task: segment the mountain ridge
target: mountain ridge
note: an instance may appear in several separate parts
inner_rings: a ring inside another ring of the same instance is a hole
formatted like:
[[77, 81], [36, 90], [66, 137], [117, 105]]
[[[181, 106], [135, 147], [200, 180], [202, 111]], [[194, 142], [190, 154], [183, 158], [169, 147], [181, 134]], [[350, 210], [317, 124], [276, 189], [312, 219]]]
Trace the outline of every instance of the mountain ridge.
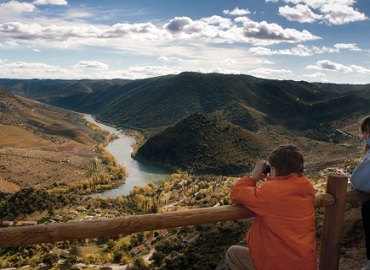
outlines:
[[[338, 120], [351, 115], [359, 115], [367, 113], [367, 103], [370, 98], [370, 85], [351, 85], [312, 83], [301, 81], [285, 81], [261, 79], [247, 75], [204, 74], [191, 72], [185, 72], [178, 75], [170, 75], [146, 79], [134, 80], [67, 80], [63, 86], [63, 80], [44, 80], [38, 81], [39, 89], [34, 81], [23, 80], [9, 81], [0, 79], [0, 86], [9, 91], [21, 95], [28, 93], [28, 97], [72, 110], [96, 115], [97, 119], [125, 129], [133, 129], [152, 135], [178, 122], [189, 115], [196, 112], [212, 114], [247, 129], [258, 130], [258, 122], [255, 118], [255, 112], [264, 116], [264, 122], [273, 125], [281, 125], [293, 130], [304, 132], [306, 136], [311, 136], [313, 129], [321, 124], [330, 129], [330, 122]], [[322, 132], [315, 139], [329, 140], [329, 132]], [[243, 117], [255, 121], [243, 121]], [[336, 113], [341, 113], [337, 118]], [[342, 113], [344, 108], [346, 112]]]
[[[138, 80], [95, 80], [67, 81], [64, 86], [61, 80], [55, 81], [46, 80], [39, 82], [40, 92], [34, 84], [30, 89], [33, 96], [59, 106], [81, 112], [93, 113], [99, 121], [127, 130], [135, 130], [145, 135], [145, 141], [169, 128], [178, 134], [174, 126], [195, 113], [205, 114], [238, 127], [261, 137], [261, 143], [270, 147], [289, 142], [296, 143], [309, 153], [309, 165], [315, 160], [323, 166], [339, 161], [338, 153], [342, 151], [350, 155], [354, 154], [358, 146], [354, 144], [350, 150], [342, 146], [352, 144], [354, 140], [338, 130], [342, 130], [357, 137], [357, 128], [355, 124], [362, 115], [369, 114], [370, 85], [327, 84], [288, 80], [284, 81], [262, 79], [247, 75], [205, 74], [189, 72], [179, 74]], [[11, 87], [11, 81], [6, 81], [9, 92], [24, 92], [31, 82], [26, 80], [22, 83], [18, 79]], [[48, 82], [53, 88], [48, 96]], [[60, 97], [54, 97], [59, 88]], [[161, 160], [162, 165], [172, 165], [165, 162]], [[156, 161], [146, 156], [145, 160]], [[324, 154], [320, 147], [329, 153]], [[204, 157], [211, 154], [211, 149]], [[4, 81], [0, 79], [0, 87]], [[318, 154], [323, 156], [313, 157]], [[76, 85], [76, 91], [72, 91]]]

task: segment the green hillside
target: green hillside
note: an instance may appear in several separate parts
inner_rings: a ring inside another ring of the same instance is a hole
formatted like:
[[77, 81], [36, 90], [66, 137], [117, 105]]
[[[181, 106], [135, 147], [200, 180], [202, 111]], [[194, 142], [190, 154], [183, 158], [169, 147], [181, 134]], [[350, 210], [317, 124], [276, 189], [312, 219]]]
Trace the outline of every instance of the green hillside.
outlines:
[[[127, 80], [63, 80], [41, 79], [32, 79], [28, 80], [20, 79], [0, 79], [0, 87], [14, 94], [68, 109], [84, 112], [88, 112], [93, 114], [98, 110], [100, 105], [106, 103], [110, 97], [108, 93], [111, 89], [116, 89], [128, 82]], [[94, 97], [98, 92], [102, 92], [95, 101]]]
[[178, 75], [171, 75], [153, 78], [137, 80], [10, 80], [0, 79], [0, 85], [10, 92], [25, 96], [65, 108], [96, 115], [99, 120], [127, 129], [138, 130], [149, 135], [153, 135], [178, 122], [184, 118], [196, 112], [211, 114], [252, 131], [258, 131], [262, 125], [283, 127], [292, 132], [315, 139], [326, 141], [333, 140], [338, 142], [341, 138], [333, 137], [333, 127], [331, 123], [350, 119], [369, 113], [368, 104], [370, 97], [370, 85], [348, 85], [313, 83], [301, 81], [286, 81], [262, 79], [246, 75], [206, 74], [186, 72]]
[[254, 133], [207, 115], [199, 113], [195, 113], [175, 125], [148, 139], [146, 143], [137, 151], [136, 158], [149, 162], [176, 169], [180, 168], [189, 171], [193, 171], [197, 173], [213, 173], [225, 175], [237, 175], [250, 170], [255, 160], [253, 157], [265, 153], [268, 146], [263, 140]]
[[[260, 125], [281, 126], [291, 131], [296, 132], [315, 139], [327, 141], [331, 139], [338, 141], [338, 139], [330, 137], [332, 132], [331, 123], [355, 115], [368, 113], [369, 87], [360, 91], [353, 87], [347, 87], [347, 92], [342, 91], [342, 87], [338, 87], [337, 92], [331, 85], [311, 84], [304, 82], [266, 80], [244, 75], [205, 74], [193, 73], [183, 73], [176, 76], [161, 77], [138, 83], [137, 87], [124, 91], [105, 105], [97, 113], [98, 118], [121, 127], [149, 131], [153, 134], [175, 124], [186, 116], [196, 112], [211, 114], [252, 131], [260, 130]], [[126, 89], [129, 84], [121, 87]]]

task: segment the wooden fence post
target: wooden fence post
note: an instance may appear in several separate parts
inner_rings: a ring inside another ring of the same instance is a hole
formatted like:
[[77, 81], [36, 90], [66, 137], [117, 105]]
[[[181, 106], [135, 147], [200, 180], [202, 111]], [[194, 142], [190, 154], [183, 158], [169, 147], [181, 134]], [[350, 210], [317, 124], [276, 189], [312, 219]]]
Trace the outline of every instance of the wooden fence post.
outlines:
[[339, 268], [340, 248], [341, 237], [343, 225], [345, 205], [346, 205], [346, 196], [347, 192], [348, 178], [344, 175], [328, 175], [327, 187], [326, 192], [332, 194], [335, 199], [335, 204], [325, 207], [323, 226], [321, 238], [321, 245], [319, 269], [322, 270], [335, 270]]

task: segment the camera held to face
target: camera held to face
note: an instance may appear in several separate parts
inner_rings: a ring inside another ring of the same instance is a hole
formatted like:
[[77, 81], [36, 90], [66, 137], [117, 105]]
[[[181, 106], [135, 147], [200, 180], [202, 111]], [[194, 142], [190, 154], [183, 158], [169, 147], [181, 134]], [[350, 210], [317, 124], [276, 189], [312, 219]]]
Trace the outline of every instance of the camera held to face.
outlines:
[[270, 163], [269, 165], [266, 161], [263, 166], [263, 174], [269, 174], [271, 170], [271, 168]]

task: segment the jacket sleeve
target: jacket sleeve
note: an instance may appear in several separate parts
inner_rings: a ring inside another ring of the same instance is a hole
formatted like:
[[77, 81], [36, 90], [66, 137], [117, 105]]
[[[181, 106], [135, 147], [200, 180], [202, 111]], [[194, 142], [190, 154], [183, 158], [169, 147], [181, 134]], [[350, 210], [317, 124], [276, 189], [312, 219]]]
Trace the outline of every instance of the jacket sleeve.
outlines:
[[242, 205], [249, 209], [255, 213], [260, 215], [264, 214], [266, 208], [267, 198], [267, 193], [263, 191], [263, 189], [256, 187], [256, 181], [249, 177], [243, 177], [238, 181], [232, 189], [230, 194], [230, 198], [233, 203]]
[[350, 180], [354, 188], [365, 192], [370, 192], [370, 149], [366, 154], [361, 163], [357, 165], [351, 176]]

